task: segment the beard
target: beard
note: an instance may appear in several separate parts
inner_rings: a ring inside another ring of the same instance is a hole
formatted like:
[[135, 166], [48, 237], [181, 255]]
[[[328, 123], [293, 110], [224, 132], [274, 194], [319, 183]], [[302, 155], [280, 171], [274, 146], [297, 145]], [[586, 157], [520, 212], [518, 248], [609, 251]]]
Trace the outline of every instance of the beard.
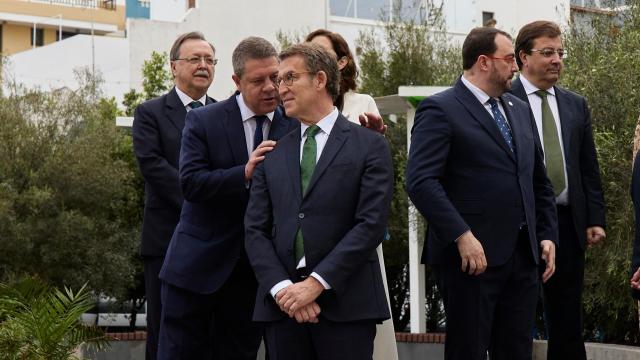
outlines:
[[490, 73], [489, 80], [492, 85], [495, 89], [499, 89], [501, 93], [503, 93], [511, 89], [511, 82], [513, 78], [513, 74], [507, 75], [503, 75], [494, 67]]

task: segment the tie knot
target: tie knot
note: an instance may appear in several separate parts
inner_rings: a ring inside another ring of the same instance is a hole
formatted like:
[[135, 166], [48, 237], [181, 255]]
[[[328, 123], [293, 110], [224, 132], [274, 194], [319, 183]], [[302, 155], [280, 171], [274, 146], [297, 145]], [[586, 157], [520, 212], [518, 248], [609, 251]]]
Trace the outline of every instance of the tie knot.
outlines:
[[265, 115], [256, 115], [254, 117], [256, 121], [257, 126], [260, 128], [262, 128], [262, 126], [265, 120], [266, 120], [269, 118]]
[[546, 91], [544, 90], [539, 90], [535, 92], [540, 98], [545, 99], [547, 96], [548, 95]]
[[305, 135], [308, 137], [315, 137], [315, 136], [318, 132], [321, 129], [316, 125], [311, 125], [313, 126], [309, 126], [305, 131]]
[[191, 109], [195, 109], [203, 106], [203, 104], [199, 101], [192, 101], [189, 105]]
[[490, 97], [488, 101], [487, 101], [490, 105], [492, 108], [497, 106], [497, 100], [495, 98], [491, 97]]

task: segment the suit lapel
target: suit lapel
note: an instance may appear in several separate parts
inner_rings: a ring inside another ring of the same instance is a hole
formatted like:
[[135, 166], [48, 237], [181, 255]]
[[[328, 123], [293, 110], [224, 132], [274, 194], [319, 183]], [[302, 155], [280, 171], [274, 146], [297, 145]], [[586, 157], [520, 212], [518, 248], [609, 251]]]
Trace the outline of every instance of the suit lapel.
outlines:
[[[488, 132], [491, 138], [509, 155], [511, 159], [515, 161], [515, 157], [502, 136], [493, 118], [486, 109], [463, 83], [460, 79], [455, 87], [455, 95], [458, 100], [466, 109], [471, 116], [482, 125], [484, 129]], [[503, 108], [505, 107], [503, 103]]]
[[[247, 144], [245, 136], [241, 113], [234, 94], [227, 101], [225, 105], [226, 115], [223, 122], [227, 137], [228, 142], [231, 149], [236, 164], [244, 164], [248, 162]], [[210, 119], [214, 121], [216, 119]]]
[[337, 119], [324, 147], [324, 148], [312, 175], [305, 196], [309, 193], [327, 168], [328, 166], [333, 160], [348, 137], [350, 132], [348, 120], [344, 116], [340, 114]]
[[274, 115], [269, 132], [268, 137], [269, 140], [273, 140], [277, 141], [285, 135], [290, 131], [290, 126], [292, 119], [284, 116], [281, 108], [278, 106], [275, 111]]
[[569, 98], [564, 91], [564, 90], [554, 86], [556, 96], [556, 100], [558, 108], [558, 112], [560, 117], [559, 121], [560, 123], [564, 149], [565, 157], [570, 153], [568, 150], [570, 148], [571, 140], [571, 128], [570, 124], [571, 114], [570, 110], [573, 105], [569, 102]]
[[520, 80], [518, 75], [518, 78], [512, 82], [512, 90], [511, 90], [514, 95], [523, 101], [530, 105], [528, 97]]
[[[503, 94], [500, 98], [504, 110], [508, 121], [510, 125], [514, 144], [516, 151], [516, 156], [520, 156], [523, 151], [522, 146], [520, 139], [523, 134], [524, 130], [522, 127], [522, 121], [518, 121], [517, 117], [514, 113], [513, 108], [513, 102], [509, 98], [507, 94]], [[513, 152], [509, 151], [509, 153], [515, 161], [515, 158]]]
[[302, 201], [301, 188], [300, 159], [300, 149], [301, 135], [300, 131], [293, 131], [287, 135], [279, 142], [278, 146], [283, 146], [286, 157], [286, 164], [289, 174], [289, 178], [293, 187], [293, 191], [299, 204]]
[[181, 133], [185, 124], [185, 120], [187, 112], [185, 107], [180, 100], [178, 96], [174, 87], [167, 95], [166, 100], [166, 113], [169, 120]]

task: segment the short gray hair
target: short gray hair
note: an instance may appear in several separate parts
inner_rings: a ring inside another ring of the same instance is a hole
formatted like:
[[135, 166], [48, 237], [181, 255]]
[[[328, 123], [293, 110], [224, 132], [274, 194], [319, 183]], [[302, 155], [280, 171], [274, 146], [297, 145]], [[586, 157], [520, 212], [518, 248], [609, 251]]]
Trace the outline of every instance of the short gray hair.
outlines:
[[180, 58], [180, 48], [183, 43], [188, 40], [201, 40], [206, 42], [211, 48], [215, 55], [215, 47], [210, 43], [206, 39], [202, 33], [198, 31], [193, 31], [195, 32], [190, 32], [180, 35], [174, 42], [170, 50], [170, 60], [172, 61], [176, 60]]
[[235, 75], [242, 78], [246, 62], [252, 59], [260, 60], [272, 57], [277, 58], [277, 53], [273, 45], [268, 41], [262, 38], [253, 36], [245, 39], [240, 42], [233, 51], [232, 60], [232, 64]]
[[327, 84], [326, 86], [328, 94], [332, 97], [334, 103], [339, 96], [340, 84], [340, 72], [338, 66], [336, 57], [321, 46], [314, 43], [307, 42], [291, 46], [280, 53], [279, 58], [281, 61], [287, 58], [295, 56], [300, 56], [305, 62], [308, 71], [315, 74], [322, 70], [327, 75]]

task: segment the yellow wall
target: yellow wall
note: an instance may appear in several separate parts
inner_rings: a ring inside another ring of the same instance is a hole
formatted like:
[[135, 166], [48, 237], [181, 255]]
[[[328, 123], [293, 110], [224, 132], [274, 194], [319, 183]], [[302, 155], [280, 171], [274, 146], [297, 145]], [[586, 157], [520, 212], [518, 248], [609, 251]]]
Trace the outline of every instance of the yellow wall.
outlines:
[[21, 0], [0, 0], [0, 12], [3, 12], [36, 16], [49, 17], [53, 15], [62, 14], [64, 20], [70, 20], [91, 21], [92, 17], [94, 22], [117, 25], [118, 30], [124, 30], [125, 26], [125, 5], [116, 6], [116, 11], [99, 8], [95, 9], [38, 3], [34, 3]]
[[31, 27], [9, 24], [3, 24], [2, 27], [2, 55], [8, 55], [30, 49], [31, 47]]
[[57, 35], [57, 30], [55, 29], [51, 29], [45, 28], [44, 31], [44, 45], [46, 45], [54, 42], [58, 40]]

